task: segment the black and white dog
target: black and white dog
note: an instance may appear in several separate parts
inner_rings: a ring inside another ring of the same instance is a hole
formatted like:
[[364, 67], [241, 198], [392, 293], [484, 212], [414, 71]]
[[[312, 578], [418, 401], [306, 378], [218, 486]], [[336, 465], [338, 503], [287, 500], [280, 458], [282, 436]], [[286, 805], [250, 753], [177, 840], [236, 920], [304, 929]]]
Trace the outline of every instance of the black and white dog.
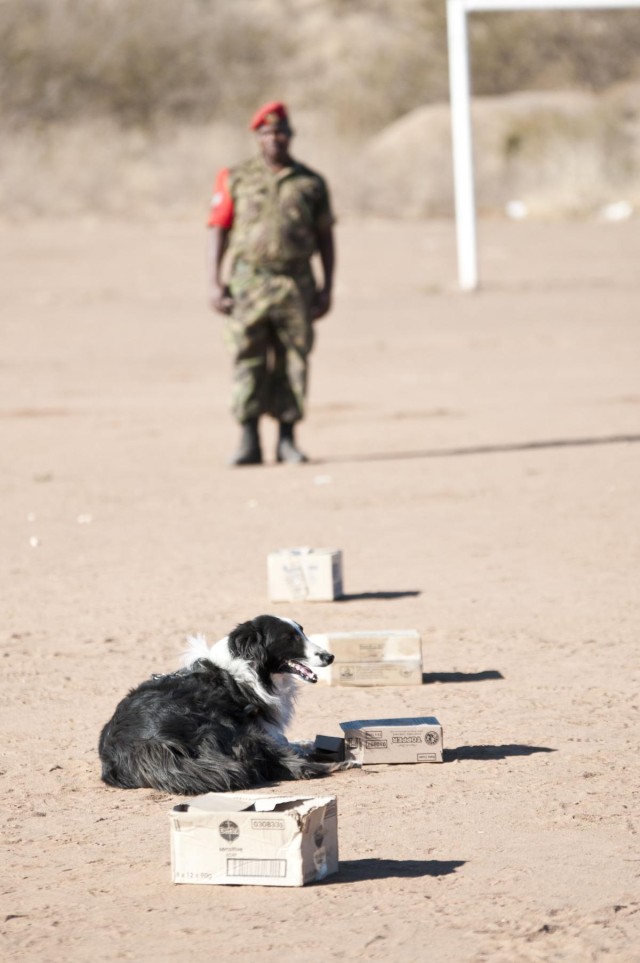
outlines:
[[313, 684], [318, 680], [312, 668], [329, 665], [335, 657], [307, 638], [298, 622], [269, 615], [262, 615], [237, 626], [230, 634], [209, 648], [203, 636], [192, 639], [185, 667], [172, 674], [154, 676], [133, 690], [119, 703], [111, 720], [103, 727], [98, 744], [104, 783], [123, 788], [151, 787], [174, 794], [193, 795], [207, 792], [246, 789], [266, 782], [310, 778], [324, 775], [349, 765], [315, 762], [291, 747], [283, 733], [293, 714], [297, 678]]

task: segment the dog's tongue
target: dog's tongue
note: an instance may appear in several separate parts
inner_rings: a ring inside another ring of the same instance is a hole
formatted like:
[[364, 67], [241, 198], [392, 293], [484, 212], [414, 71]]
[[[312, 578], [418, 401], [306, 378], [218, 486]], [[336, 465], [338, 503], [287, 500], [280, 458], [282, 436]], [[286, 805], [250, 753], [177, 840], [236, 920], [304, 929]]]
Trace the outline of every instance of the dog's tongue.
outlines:
[[300, 677], [306, 682], [315, 683], [317, 682], [317, 675], [310, 670], [307, 666], [302, 663], [295, 660], [287, 660], [285, 663], [289, 670]]

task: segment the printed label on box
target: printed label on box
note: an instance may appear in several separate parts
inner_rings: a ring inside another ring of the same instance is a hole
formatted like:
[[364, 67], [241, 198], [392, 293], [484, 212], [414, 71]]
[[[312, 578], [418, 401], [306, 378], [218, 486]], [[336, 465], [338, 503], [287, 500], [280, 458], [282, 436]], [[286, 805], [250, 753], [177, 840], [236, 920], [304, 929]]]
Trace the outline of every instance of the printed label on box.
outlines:
[[372, 764], [386, 764], [443, 762], [442, 727], [436, 717], [417, 717], [408, 719], [362, 720], [340, 723], [345, 735], [345, 758], [357, 761], [363, 765]]
[[[316, 670], [319, 681], [332, 685], [369, 686], [402, 685], [422, 685], [422, 659], [406, 659], [399, 661], [348, 663], [342, 663], [335, 661], [329, 666]], [[321, 638], [315, 635], [314, 640]]]

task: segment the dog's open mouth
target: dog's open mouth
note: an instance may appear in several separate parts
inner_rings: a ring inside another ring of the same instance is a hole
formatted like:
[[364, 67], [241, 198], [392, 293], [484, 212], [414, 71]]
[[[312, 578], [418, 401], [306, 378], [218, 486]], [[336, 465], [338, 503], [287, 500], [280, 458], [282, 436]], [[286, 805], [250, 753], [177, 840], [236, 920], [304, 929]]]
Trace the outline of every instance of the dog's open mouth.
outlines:
[[308, 667], [304, 663], [291, 659], [284, 662], [281, 668], [281, 671], [288, 672], [296, 675], [306, 682], [313, 683], [317, 683], [317, 675]]

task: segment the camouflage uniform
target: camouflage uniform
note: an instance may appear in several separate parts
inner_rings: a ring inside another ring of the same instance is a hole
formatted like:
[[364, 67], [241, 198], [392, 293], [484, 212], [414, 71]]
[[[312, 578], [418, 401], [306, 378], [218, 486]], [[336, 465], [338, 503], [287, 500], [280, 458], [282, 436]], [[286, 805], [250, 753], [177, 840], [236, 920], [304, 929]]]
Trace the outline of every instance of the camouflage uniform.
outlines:
[[303, 417], [307, 381], [308, 359], [313, 343], [312, 309], [316, 285], [310, 261], [317, 248], [317, 232], [332, 225], [333, 219], [327, 187], [321, 176], [296, 161], [276, 174], [269, 170], [261, 156], [230, 170], [229, 187], [234, 207], [234, 219], [229, 238], [229, 254], [231, 262], [230, 288], [233, 299], [233, 310], [225, 325], [225, 340], [234, 358], [233, 414], [240, 423], [267, 413], [282, 422], [293, 423]]

